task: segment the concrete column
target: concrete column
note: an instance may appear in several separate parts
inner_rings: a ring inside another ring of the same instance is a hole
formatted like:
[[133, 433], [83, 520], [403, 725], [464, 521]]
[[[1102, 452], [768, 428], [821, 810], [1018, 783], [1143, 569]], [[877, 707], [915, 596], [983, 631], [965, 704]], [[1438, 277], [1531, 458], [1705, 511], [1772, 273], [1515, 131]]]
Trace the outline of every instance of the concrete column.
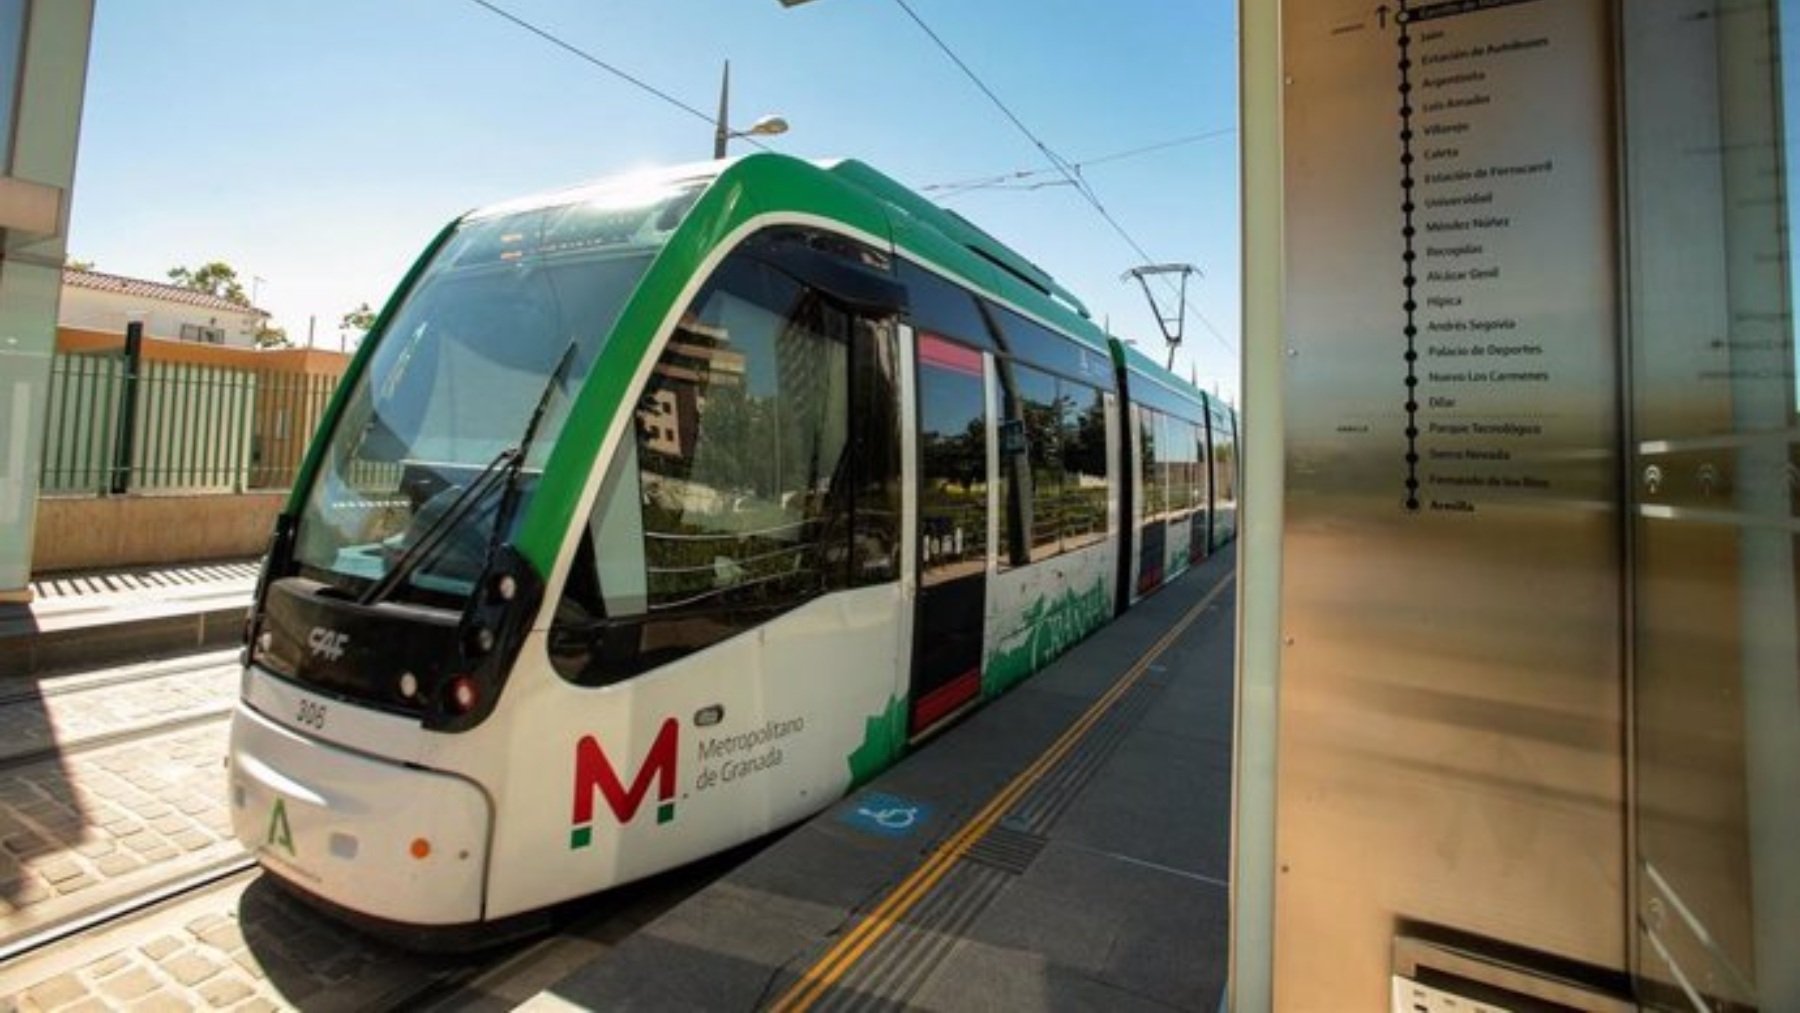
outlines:
[[0, 602], [27, 599], [38, 490], [38, 466], [44, 435], [44, 412], [55, 329], [92, 23], [93, 0], [26, 0], [17, 81], [0, 81], [0, 100], [13, 102], [16, 111], [10, 163], [0, 177]]

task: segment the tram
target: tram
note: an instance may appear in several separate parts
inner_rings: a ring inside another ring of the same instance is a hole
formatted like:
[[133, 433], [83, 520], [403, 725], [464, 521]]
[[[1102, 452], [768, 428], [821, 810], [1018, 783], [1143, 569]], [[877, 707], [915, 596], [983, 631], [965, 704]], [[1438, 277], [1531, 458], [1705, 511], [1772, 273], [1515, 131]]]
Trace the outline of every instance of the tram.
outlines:
[[246, 670], [231, 732], [229, 786], [235, 833], [282, 883], [364, 924], [415, 931], [490, 926], [691, 861], [815, 814], [962, 714], [1013, 685], [1234, 536], [1237, 418], [1232, 411], [1102, 331], [1049, 275], [987, 234], [863, 164], [756, 155], [555, 192], [476, 211], [445, 227], [401, 283], [339, 386], [278, 522], [247, 624]]

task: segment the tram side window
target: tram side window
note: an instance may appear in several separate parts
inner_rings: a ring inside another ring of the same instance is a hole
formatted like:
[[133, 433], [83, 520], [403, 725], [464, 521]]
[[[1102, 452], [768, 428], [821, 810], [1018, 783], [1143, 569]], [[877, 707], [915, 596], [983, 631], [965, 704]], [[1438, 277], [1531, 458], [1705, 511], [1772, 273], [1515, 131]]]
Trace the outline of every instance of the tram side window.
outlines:
[[1206, 444], [1207, 438], [1207, 427], [1201, 422], [1194, 427], [1194, 447], [1195, 459], [1193, 496], [1196, 508], [1203, 510], [1208, 509], [1211, 501], [1211, 484], [1210, 463]]
[[1008, 532], [1017, 532], [1008, 539], [1005, 562], [1017, 566], [1049, 558], [1061, 552], [1063, 464], [1062, 439], [1062, 416], [1057, 377], [1013, 362], [1000, 362], [1004, 400], [1003, 411], [1009, 429], [1022, 434], [1023, 447], [1003, 438], [1001, 467], [1002, 501], [1009, 516]]
[[1222, 413], [1213, 415], [1215, 470], [1214, 480], [1216, 487], [1215, 495], [1222, 506], [1232, 504], [1236, 497], [1236, 449], [1232, 418]]
[[552, 660], [565, 677], [586, 684], [606, 683], [665, 663], [755, 626], [830, 589], [894, 579], [897, 574], [898, 438], [894, 380], [895, 332], [892, 319], [866, 319], [748, 254], [730, 256], [682, 316], [636, 405], [634, 432], [614, 458], [551, 634]]
[[1105, 541], [1108, 529], [1108, 505], [1107, 436], [1104, 394], [1098, 389], [1064, 380], [1059, 382], [1062, 408], [1062, 439], [1064, 452], [1063, 501], [1063, 548], [1069, 550]]
[[1139, 516], [1142, 521], [1153, 521], [1161, 518], [1166, 510], [1162, 489], [1158, 433], [1160, 414], [1151, 409], [1139, 407], [1140, 419], [1139, 427], [1141, 491], [1139, 499]]
[[919, 331], [947, 335], [985, 350], [993, 348], [988, 324], [972, 293], [937, 274], [901, 259], [897, 271], [898, 279], [908, 290], [908, 312], [914, 327]]
[[1194, 497], [1195, 447], [1194, 426], [1183, 419], [1165, 416], [1165, 433], [1163, 445], [1169, 455], [1167, 495], [1169, 510], [1173, 518], [1183, 517], [1197, 505]]
[[919, 340], [920, 451], [922, 474], [919, 504], [922, 583], [928, 587], [986, 571], [988, 485], [987, 480], [987, 412], [981, 353], [924, 333]]

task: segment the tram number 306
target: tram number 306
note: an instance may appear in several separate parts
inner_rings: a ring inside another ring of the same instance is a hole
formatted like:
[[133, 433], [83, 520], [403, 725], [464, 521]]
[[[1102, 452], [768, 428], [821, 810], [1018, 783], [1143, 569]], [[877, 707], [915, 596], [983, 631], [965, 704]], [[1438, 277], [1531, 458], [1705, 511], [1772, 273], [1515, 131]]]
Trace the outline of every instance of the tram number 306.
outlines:
[[300, 700], [296, 720], [299, 724], [321, 731], [325, 726], [327, 714], [327, 708], [325, 704], [307, 700]]

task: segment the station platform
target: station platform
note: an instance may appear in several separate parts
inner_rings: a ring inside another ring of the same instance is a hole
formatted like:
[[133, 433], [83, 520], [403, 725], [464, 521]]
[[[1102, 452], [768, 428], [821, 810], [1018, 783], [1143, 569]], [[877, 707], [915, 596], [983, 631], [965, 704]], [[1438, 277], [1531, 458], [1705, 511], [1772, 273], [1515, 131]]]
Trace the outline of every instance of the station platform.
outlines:
[[29, 603], [0, 603], [0, 678], [46, 674], [81, 668], [122, 664], [190, 651], [229, 646], [241, 637], [245, 612], [251, 602], [258, 573], [257, 560], [223, 561], [57, 575], [31, 581]]
[[1227, 968], [1235, 601], [1234, 546], [1200, 565], [992, 704], [972, 714], [899, 764], [527, 1002], [524, 1009], [993, 1009], [1218, 1010]]

